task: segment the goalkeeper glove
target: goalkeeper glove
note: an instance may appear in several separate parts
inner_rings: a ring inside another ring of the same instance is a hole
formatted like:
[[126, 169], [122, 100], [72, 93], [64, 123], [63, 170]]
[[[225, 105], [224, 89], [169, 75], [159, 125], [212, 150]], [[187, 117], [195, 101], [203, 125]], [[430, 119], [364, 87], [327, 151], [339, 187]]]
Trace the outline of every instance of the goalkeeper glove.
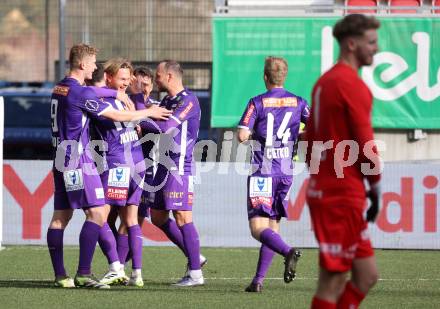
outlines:
[[376, 182], [375, 184], [371, 185], [370, 184], [370, 189], [367, 194], [367, 198], [368, 197], [370, 201], [370, 205], [367, 211], [366, 216], [366, 220], [369, 222], [374, 222], [380, 210], [381, 206], [381, 187], [380, 182]]

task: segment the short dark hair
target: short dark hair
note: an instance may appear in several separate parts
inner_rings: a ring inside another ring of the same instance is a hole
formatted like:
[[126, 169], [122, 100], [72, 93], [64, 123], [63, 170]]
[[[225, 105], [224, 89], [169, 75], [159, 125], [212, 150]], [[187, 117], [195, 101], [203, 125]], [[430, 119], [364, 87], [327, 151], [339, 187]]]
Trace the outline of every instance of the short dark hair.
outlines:
[[362, 36], [367, 30], [376, 29], [380, 28], [380, 22], [373, 16], [368, 16], [361, 14], [351, 14], [346, 16], [342, 19], [337, 22], [333, 29], [333, 35], [337, 40], [340, 44], [345, 38], [356, 36]]
[[104, 76], [104, 65], [101, 63], [96, 63], [97, 68], [95, 70], [92, 75], [92, 78], [90, 79], [85, 80], [85, 81], [88, 86], [92, 86], [99, 82], [103, 80]]
[[152, 81], [154, 78], [153, 70], [147, 67], [136, 67], [133, 72], [134, 77], [139, 75], [145, 77], [149, 77]]
[[183, 70], [181, 66], [177, 61], [173, 60], [164, 60], [159, 63], [164, 63], [165, 70], [168, 72], [171, 71], [177, 74], [181, 77], [183, 76]]

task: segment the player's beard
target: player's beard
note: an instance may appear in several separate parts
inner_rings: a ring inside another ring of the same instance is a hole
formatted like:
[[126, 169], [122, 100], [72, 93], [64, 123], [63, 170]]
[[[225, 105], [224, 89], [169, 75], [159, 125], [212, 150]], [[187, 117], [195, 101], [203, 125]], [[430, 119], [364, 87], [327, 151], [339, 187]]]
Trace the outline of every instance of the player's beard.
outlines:
[[163, 85], [159, 84], [157, 84], [157, 88], [159, 92], [168, 92], [168, 91]]
[[371, 55], [367, 52], [366, 51], [362, 52], [362, 50], [358, 49], [357, 54], [357, 59], [360, 65], [360, 67], [365, 66], [370, 66], [373, 62], [373, 58], [374, 54], [371, 54]]

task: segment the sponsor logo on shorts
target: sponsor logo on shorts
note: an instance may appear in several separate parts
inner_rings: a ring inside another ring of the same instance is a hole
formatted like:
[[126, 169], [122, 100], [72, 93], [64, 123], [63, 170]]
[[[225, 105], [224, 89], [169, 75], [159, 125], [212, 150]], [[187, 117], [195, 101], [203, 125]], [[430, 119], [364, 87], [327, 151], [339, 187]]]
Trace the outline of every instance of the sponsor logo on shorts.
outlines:
[[109, 187], [107, 190], [107, 192], [106, 197], [110, 199], [117, 200], [123, 200], [127, 199], [128, 193], [128, 189], [124, 188], [119, 188]]
[[182, 206], [182, 202], [177, 202], [179, 203], [173, 203], [173, 206], [181, 207]]
[[95, 188], [95, 194], [97, 199], [104, 199], [104, 192], [103, 188]]
[[191, 205], [193, 204], [193, 193], [188, 193], [188, 204]]
[[117, 168], [113, 168], [109, 170], [108, 185], [109, 187], [113, 187], [128, 188], [129, 186], [129, 182], [130, 168], [128, 167], [119, 167]]
[[63, 173], [65, 186], [67, 192], [73, 191], [80, 190], [84, 189], [83, 176], [82, 171], [81, 169], [78, 169], [74, 170], [66, 171]]
[[355, 244], [345, 249], [342, 248], [342, 244], [338, 243], [320, 243], [319, 246], [320, 252], [324, 254], [327, 254], [335, 258], [337, 258], [354, 259], [358, 244]]
[[165, 198], [174, 199], [182, 199], [184, 195], [184, 192], [174, 191], [164, 191], [163, 194]]
[[251, 177], [249, 185], [250, 185], [249, 191], [250, 197], [268, 197], [266, 198], [272, 197], [272, 178], [268, 177]]
[[271, 208], [272, 208], [272, 197], [263, 197], [259, 196], [261, 197], [255, 197], [251, 198], [251, 203], [253, 208], [255, 208], [259, 206], [265, 206]]

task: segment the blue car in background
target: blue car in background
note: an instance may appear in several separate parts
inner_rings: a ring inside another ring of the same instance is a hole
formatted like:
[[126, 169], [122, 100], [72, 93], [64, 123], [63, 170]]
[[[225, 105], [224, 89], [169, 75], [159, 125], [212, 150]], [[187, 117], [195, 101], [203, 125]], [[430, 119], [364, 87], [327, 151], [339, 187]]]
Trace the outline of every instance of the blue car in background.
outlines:
[[[37, 159], [48, 160], [52, 159], [52, 148], [50, 106], [52, 87], [41, 85], [37, 85], [41, 87], [30, 87], [26, 84], [3, 88], [0, 82], [0, 96], [4, 98], [5, 110], [4, 151], [4, 159]], [[199, 140], [211, 140], [216, 141], [217, 133], [216, 129], [211, 129], [209, 124], [210, 118], [210, 93], [207, 91], [192, 91], [199, 99], [202, 113], [199, 135]], [[206, 157], [206, 153], [202, 157]]]
[[51, 88], [17, 87], [0, 88], [0, 95], [4, 100], [4, 120], [4, 159], [52, 159], [50, 108]]

